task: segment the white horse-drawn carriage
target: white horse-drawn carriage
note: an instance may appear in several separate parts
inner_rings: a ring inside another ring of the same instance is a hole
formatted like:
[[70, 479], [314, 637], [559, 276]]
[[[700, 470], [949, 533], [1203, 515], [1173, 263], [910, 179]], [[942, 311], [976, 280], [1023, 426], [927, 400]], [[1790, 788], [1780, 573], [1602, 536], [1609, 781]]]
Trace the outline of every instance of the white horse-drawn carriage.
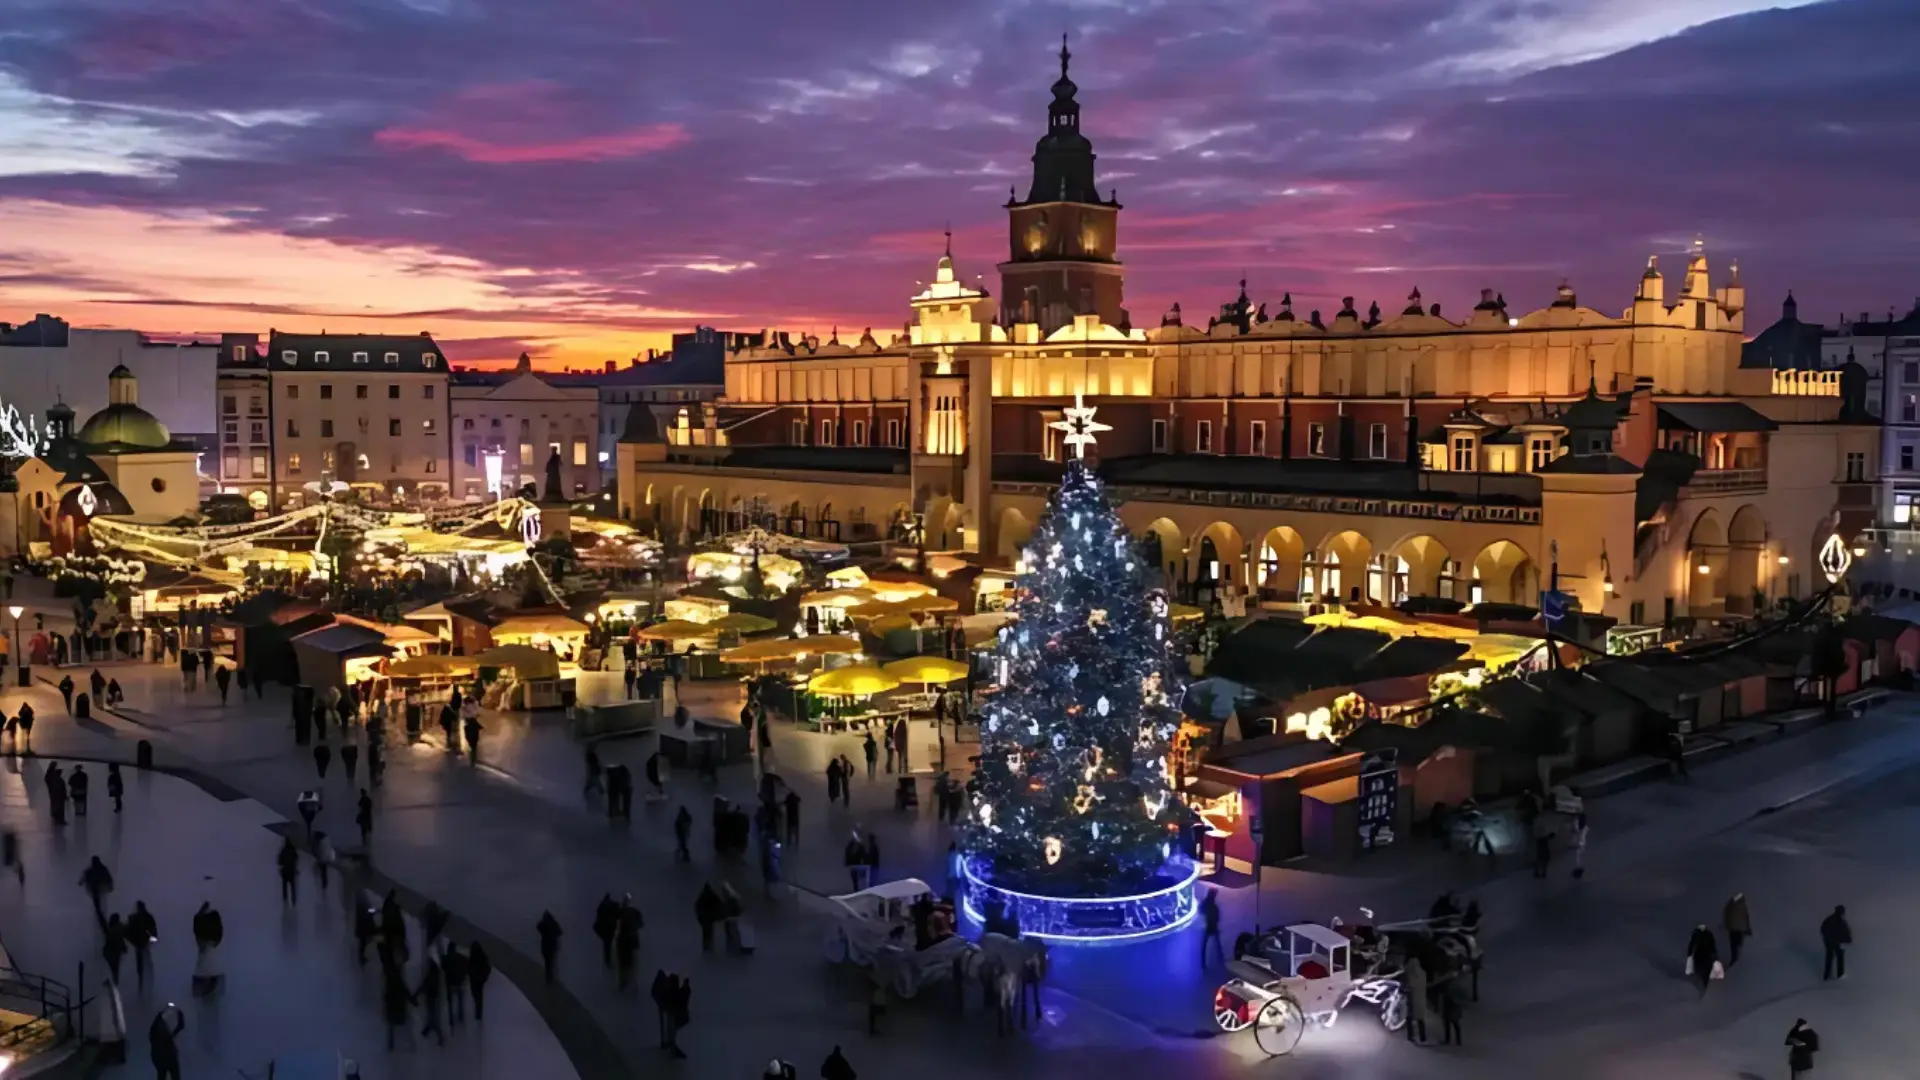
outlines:
[[825, 955], [831, 963], [849, 962], [874, 969], [876, 979], [902, 998], [912, 998], [924, 987], [945, 981], [954, 975], [957, 960], [963, 975], [971, 970], [978, 947], [956, 933], [922, 949], [916, 948], [912, 910], [922, 899], [933, 900], [932, 889], [919, 879], [909, 878], [877, 885], [858, 892], [826, 898], [835, 915], [825, 940]]
[[1406, 1024], [1408, 1005], [1399, 980], [1400, 971], [1383, 956], [1366, 960], [1361, 972], [1355, 973], [1355, 942], [1339, 930], [1316, 924], [1295, 924], [1262, 936], [1247, 954], [1228, 962], [1234, 977], [1217, 989], [1214, 999], [1215, 1022], [1222, 1031], [1237, 1032], [1252, 1027], [1258, 1045], [1271, 1055], [1287, 1054], [1295, 1047], [1308, 1025], [1333, 1026], [1343, 1008], [1357, 1000], [1378, 1007], [1382, 1024], [1392, 1032]]

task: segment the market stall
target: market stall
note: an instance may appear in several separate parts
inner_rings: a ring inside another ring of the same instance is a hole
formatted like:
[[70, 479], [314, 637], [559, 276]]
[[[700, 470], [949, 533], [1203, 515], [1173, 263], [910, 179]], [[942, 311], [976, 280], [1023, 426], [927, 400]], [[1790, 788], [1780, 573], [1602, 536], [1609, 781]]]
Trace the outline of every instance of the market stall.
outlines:
[[473, 658], [484, 679], [488, 669], [497, 669], [502, 677], [489, 684], [481, 699], [488, 708], [510, 710], [534, 710], [561, 707], [563, 690], [570, 688], [573, 680], [561, 678], [560, 658], [552, 652], [522, 644], [497, 646]]

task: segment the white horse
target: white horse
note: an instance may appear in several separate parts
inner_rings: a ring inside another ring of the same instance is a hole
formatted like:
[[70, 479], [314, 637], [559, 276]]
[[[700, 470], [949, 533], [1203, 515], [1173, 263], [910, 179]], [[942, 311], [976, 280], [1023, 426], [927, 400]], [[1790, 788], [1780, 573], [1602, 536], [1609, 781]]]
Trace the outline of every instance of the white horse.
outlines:
[[1045, 941], [1034, 937], [1014, 938], [990, 931], [982, 935], [978, 943], [983, 958], [982, 969], [983, 984], [989, 972], [1017, 980], [1017, 1003], [1020, 1008], [1020, 1022], [1022, 1029], [1027, 1026], [1027, 1003], [1031, 1002], [1033, 1019], [1036, 1026], [1041, 1018], [1040, 988], [1048, 973], [1049, 957]]

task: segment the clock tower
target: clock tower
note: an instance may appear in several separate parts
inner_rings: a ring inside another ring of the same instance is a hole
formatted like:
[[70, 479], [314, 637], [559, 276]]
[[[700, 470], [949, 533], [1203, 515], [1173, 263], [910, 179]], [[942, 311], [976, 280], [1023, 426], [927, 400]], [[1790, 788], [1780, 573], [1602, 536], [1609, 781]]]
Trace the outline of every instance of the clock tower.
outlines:
[[1097, 314], [1106, 324], [1125, 328], [1130, 321], [1123, 305], [1123, 268], [1116, 257], [1118, 198], [1101, 199], [1095, 184], [1095, 157], [1089, 140], [1081, 133], [1077, 87], [1068, 74], [1071, 55], [1063, 36], [1060, 78], [1053, 85], [1047, 133], [1038, 141], [1033, 158], [1033, 180], [1025, 200], [1009, 192], [1010, 259], [999, 265], [1003, 316], [1011, 321], [1039, 323], [1044, 335], [1072, 322], [1076, 315]]

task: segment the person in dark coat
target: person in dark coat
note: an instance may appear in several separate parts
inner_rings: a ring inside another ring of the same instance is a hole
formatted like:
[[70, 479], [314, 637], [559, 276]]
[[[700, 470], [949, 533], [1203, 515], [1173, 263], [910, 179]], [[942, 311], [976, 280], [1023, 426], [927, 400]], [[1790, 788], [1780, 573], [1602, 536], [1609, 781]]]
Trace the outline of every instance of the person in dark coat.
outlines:
[[617, 988], [623, 993], [632, 988], [640, 941], [640, 930], [644, 922], [638, 909], [632, 906], [629, 900], [621, 904], [618, 910], [615, 940], [615, 959], [617, 974]]
[[1705, 923], [1697, 925], [1691, 936], [1688, 947], [1688, 957], [1691, 977], [1699, 984], [1701, 995], [1705, 993], [1711, 979], [1711, 969], [1718, 958], [1717, 945], [1714, 934]]
[[30, 703], [22, 702], [16, 718], [18, 723], [22, 744], [30, 752], [32, 742], [31, 738], [35, 715]]
[[674, 982], [671, 1004], [668, 1049], [673, 1059], [685, 1059], [687, 1055], [677, 1042], [678, 1032], [690, 1023], [691, 980], [685, 976], [673, 976]]
[[177, 1038], [185, 1029], [184, 1014], [176, 1007], [170, 1005], [156, 1014], [149, 1028], [149, 1044], [150, 1060], [154, 1067], [156, 1080], [180, 1080], [180, 1063]]
[[686, 805], [681, 805], [676, 815], [673, 825], [676, 843], [675, 860], [682, 862], [691, 862], [691, 857], [689, 844], [693, 822], [692, 816]]
[[863, 751], [866, 762], [868, 779], [873, 779], [875, 775], [878, 752], [878, 746], [870, 730], [866, 734], [863, 741]]
[[455, 944], [450, 944], [443, 955], [441, 962], [444, 977], [449, 1023], [456, 1028], [463, 1025], [465, 1017], [465, 998], [469, 983], [468, 956]]
[[1853, 942], [1850, 926], [1846, 918], [1844, 905], [1839, 905], [1820, 925], [1820, 935], [1824, 950], [1823, 967], [1823, 981], [1846, 977], [1846, 950]]
[[1202, 966], [1206, 963], [1208, 944], [1212, 945], [1215, 955], [1224, 963], [1223, 947], [1221, 939], [1220, 922], [1221, 915], [1217, 895], [1217, 890], [1208, 888], [1200, 904], [1200, 913], [1203, 925], [1203, 937], [1200, 951]]
[[363, 849], [370, 849], [370, 839], [373, 826], [373, 805], [369, 792], [363, 788], [360, 793], [357, 805], [355, 820], [361, 835]]
[[602, 946], [603, 966], [613, 968], [614, 958], [613, 952], [615, 938], [618, 928], [619, 906], [611, 897], [610, 893], [604, 893], [601, 901], [597, 904], [591, 930], [600, 941]]
[[700, 929], [703, 952], [712, 952], [714, 929], [725, 916], [725, 904], [720, 895], [709, 881], [697, 896], [695, 904], [695, 916]]
[[1410, 956], [1403, 969], [1401, 977], [1402, 990], [1406, 1001], [1406, 1028], [1408, 1040], [1423, 1045], [1427, 1042], [1431, 1003], [1429, 979], [1424, 965], [1418, 956]]
[[408, 951], [406, 946], [407, 932], [404, 914], [394, 890], [390, 889], [383, 900], [380, 913], [381, 936], [396, 960], [405, 961]]
[[134, 952], [137, 980], [144, 983], [149, 968], [151, 947], [158, 937], [157, 920], [147, 908], [143, 901], [137, 901], [133, 912], [126, 919], [126, 940]]
[[93, 856], [78, 881], [86, 890], [91, 900], [97, 919], [104, 925], [105, 920], [104, 899], [114, 889], [114, 881], [111, 873], [98, 856]]
[[220, 666], [214, 673], [214, 679], [222, 705], [227, 704], [229, 689], [233, 676], [231, 668]]
[[1790, 1080], [1797, 1080], [1804, 1073], [1813, 1068], [1815, 1054], [1821, 1048], [1818, 1034], [1804, 1018], [1798, 1018], [1784, 1040], [1789, 1054]]
[[554, 981], [557, 956], [563, 930], [550, 911], [545, 911], [536, 928], [540, 942], [540, 950], [546, 982], [550, 984]]
[[595, 749], [589, 745], [585, 752], [586, 778], [582, 795], [601, 794], [604, 790], [602, 782], [603, 766], [600, 758]]
[[411, 995], [413, 1003], [420, 1005], [424, 1016], [423, 1028], [419, 1031], [422, 1036], [432, 1034], [439, 1045], [445, 1045], [445, 1034], [441, 1014], [441, 1003], [445, 990], [445, 978], [440, 964], [429, 955], [424, 960], [420, 982]]
[[103, 927], [103, 956], [112, 981], [117, 985], [122, 961], [128, 948], [127, 936], [125, 922], [118, 913], [113, 913], [107, 920]]
[[319, 778], [324, 781], [331, 761], [332, 753], [330, 745], [323, 739], [314, 746], [312, 753]]
[[[449, 703], [443, 706], [439, 712], [438, 721], [443, 733], [447, 749], [452, 752], [458, 753], [458, 746], [456, 728], [458, 716], [456, 704]], [[459, 691], [455, 691], [456, 701]]]
[[123, 810], [124, 783], [118, 763], [108, 763], [107, 790], [108, 797], [112, 800], [115, 814], [119, 813]]
[[76, 816], [86, 816], [87, 808], [87, 798], [90, 786], [90, 778], [86, 773], [83, 765], [76, 764], [68, 780], [68, 788], [74, 811]]
[[836, 1044], [821, 1066], [820, 1073], [821, 1080], [857, 1080], [857, 1074], [843, 1054], [840, 1046]]
[[355, 782], [359, 755], [359, 746], [349, 741], [340, 749], [340, 758], [350, 785]]
[[290, 836], [286, 837], [277, 855], [282, 897], [284, 903], [297, 903], [297, 881], [298, 853]]
[[383, 1013], [387, 1028], [387, 1049], [395, 1049], [395, 1037], [397, 1032], [407, 1030], [412, 998], [404, 980], [404, 976], [397, 964], [386, 968], [383, 974]]
[[75, 691], [75, 685], [72, 678], [68, 675], [63, 677], [58, 687], [64, 701], [67, 714], [71, 716], [73, 712], [73, 699]]
[[484, 1018], [484, 995], [486, 983], [491, 976], [493, 968], [490, 958], [480, 943], [476, 941], [468, 949], [468, 979], [473, 1002], [473, 1013], [476, 1023]]
[[1723, 927], [1727, 934], [1729, 942], [1729, 955], [1726, 966], [1731, 967], [1739, 962], [1744, 941], [1751, 935], [1751, 923], [1745, 893], [1735, 893], [1726, 903], [1723, 909]]
[[96, 668], [89, 674], [89, 683], [93, 698], [97, 700], [104, 700], [103, 696], [106, 685], [106, 677]]
[[56, 825], [64, 825], [66, 820], [68, 788], [65, 776], [60, 766], [56, 763], [50, 767], [45, 775], [45, 785], [47, 790], [52, 818]]
[[1457, 975], [1446, 980], [1439, 988], [1439, 1005], [1443, 1030], [1442, 1045], [1464, 1045], [1461, 1022], [1468, 996], [1468, 989]]
[[839, 758], [830, 759], [826, 772], [826, 777], [829, 805], [839, 801], [841, 793], [841, 786], [846, 781], [842, 773]]
[[801, 802], [796, 792], [789, 788], [783, 802], [783, 808], [785, 843], [790, 846], [797, 844], [799, 837], [800, 808]]
[[650, 987], [650, 997], [656, 1007], [660, 1048], [665, 1049], [669, 1044], [671, 1037], [671, 1012], [673, 1005], [674, 977], [663, 968], [658, 969]]
[[358, 906], [355, 913], [354, 930], [357, 948], [357, 962], [364, 965], [368, 948], [378, 935], [378, 925], [375, 909], [367, 906]]

